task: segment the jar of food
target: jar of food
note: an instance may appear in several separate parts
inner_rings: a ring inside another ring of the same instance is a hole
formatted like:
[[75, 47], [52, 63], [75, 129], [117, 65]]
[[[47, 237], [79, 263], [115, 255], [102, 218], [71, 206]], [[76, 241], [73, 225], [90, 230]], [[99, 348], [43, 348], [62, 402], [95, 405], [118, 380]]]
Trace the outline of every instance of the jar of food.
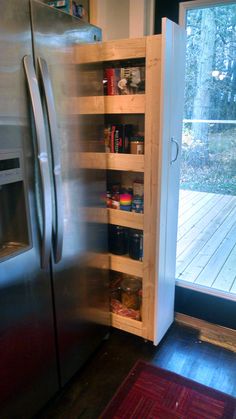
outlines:
[[141, 213], [143, 213], [144, 209], [143, 197], [138, 195], [135, 195], [133, 198], [132, 202], [132, 206], [131, 208], [132, 212]]
[[144, 137], [138, 136], [134, 137], [131, 137], [130, 140], [130, 153], [133, 154], [144, 154]]
[[121, 301], [121, 283], [123, 279], [123, 275], [121, 273], [117, 272], [112, 272], [110, 284], [109, 289], [110, 287], [110, 298], [116, 300]]
[[130, 233], [129, 240], [129, 256], [133, 259], [138, 260], [142, 260], [143, 258], [143, 233], [140, 231], [134, 230]]
[[121, 301], [121, 288], [119, 284], [112, 284], [111, 288], [110, 289], [110, 298], [116, 300]]
[[127, 246], [128, 242], [127, 231], [124, 227], [116, 225], [113, 225], [109, 226], [109, 248], [110, 252], [119, 255], [123, 255], [127, 253]]
[[121, 293], [122, 303], [125, 307], [129, 309], [138, 310], [139, 308], [139, 297], [138, 293], [141, 288], [141, 281], [139, 278], [135, 277], [126, 277], [121, 283]]

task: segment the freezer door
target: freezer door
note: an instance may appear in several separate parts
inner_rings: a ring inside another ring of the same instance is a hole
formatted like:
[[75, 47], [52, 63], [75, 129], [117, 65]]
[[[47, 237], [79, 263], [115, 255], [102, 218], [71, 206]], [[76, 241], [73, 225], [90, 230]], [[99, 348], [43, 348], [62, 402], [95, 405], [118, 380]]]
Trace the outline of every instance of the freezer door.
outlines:
[[[52, 164], [52, 172], [61, 173], [61, 180], [56, 182], [55, 176], [51, 177], [55, 188], [54, 237], [53, 288], [54, 292], [61, 380], [63, 386], [84, 362], [107, 333], [109, 321], [107, 227], [107, 218], [105, 205], [106, 173], [104, 169], [90, 170], [81, 166], [81, 154], [88, 152], [104, 152], [103, 132], [104, 128], [104, 117], [102, 108], [100, 114], [85, 114], [83, 96], [103, 96], [102, 80], [103, 76], [102, 66], [95, 63], [87, 65], [74, 61], [76, 46], [81, 43], [93, 42], [100, 37], [100, 30], [66, 14], [35, 1], [32, 1], [32, 13], [34, 52], [45, 101], [45, 115], [48, 114], [48, 131], [51, 136]], [[60, 164], [54, 165], [55, 146], [56, 148], [56, 159], [60, 158]], [[62, 201], [58, 209], [58, 191]], [[61, 218], [64, 225], [59, 225]], [[60, 194], [60, 184], [62, 189], [62, 194]]]
[[[0, 377], [0, 417], [6, 419], [30, 418], [59, 389], [56, 356], [50, 275], [49, 270], [40, 268], [41, 230], [39, 219], [40, 215], [40, 204], [36, 207], [36, 180], [35, 175], [38, 171], [35, 158], [36, 150], [32, 131], [27, 86], [23, 63], [23, 56], [32, 55], [32, 39], [31, 34], [29, 4], [28, 0], [17, 1], [1, 0], [0, 29], [0, 184]], [[37, 178], [37, 184], [40, 188], [40, 183]]]

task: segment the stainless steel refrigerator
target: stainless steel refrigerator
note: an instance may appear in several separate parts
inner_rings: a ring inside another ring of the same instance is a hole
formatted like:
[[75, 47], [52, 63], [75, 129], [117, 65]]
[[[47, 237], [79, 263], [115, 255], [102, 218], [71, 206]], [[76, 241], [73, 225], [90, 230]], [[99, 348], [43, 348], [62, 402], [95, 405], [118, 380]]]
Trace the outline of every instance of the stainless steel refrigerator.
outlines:
[[100, 39], [101, 34], [99, 29], [39, 2], [26, 0], [2, 0], [0, 18], [0, 342], [0, 417], [6, 419], [22, 419], [32, 417], [73, 375], [85, 361], [108, 331], [109, 319], [108, 282], [107, 229], [105, 215], [105, 170], [88, 170], [80, 166], [80, 157], [82, 152], [103, 152], [103, 115], [87, 115], [81, 107], [73, 107], [74, 98], [102, 95], [102, 68], [97, 64], [86, 65], [74, 60], [75, 47], [80, 43], [95, 42]]

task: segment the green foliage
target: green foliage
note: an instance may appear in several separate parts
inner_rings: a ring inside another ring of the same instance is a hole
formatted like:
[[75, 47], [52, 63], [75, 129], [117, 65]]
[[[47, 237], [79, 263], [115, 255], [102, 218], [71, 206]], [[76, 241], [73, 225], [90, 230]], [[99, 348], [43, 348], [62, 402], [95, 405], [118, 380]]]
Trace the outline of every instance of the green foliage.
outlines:
[[214, 133], [213, 126], [208, 138], [208, 147], [204, 142], [198, 141], [193, 139], [190, 128], [184, 129], [181, 160], [181, 175], [180, 188], [185, 189], [224, 194], [236, 195], [236, 128], [227, 129], [224, 133]]

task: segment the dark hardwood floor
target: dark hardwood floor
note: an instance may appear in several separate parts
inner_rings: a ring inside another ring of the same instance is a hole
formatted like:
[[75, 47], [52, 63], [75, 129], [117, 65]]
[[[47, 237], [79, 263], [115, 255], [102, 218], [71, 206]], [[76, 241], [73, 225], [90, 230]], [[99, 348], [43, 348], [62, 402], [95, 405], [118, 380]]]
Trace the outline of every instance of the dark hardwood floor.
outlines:
[[154, 347], [151, 343], [123, 332], [112, 330], [110, 337], [107, 341], [104, 341], [93, 357], [89, 361], [61, 392], [55, 399], [51, 401], [36, 419], [97, 419], [138, 358], [159, 366], [236, 397], [236, 354], [223, 348], [199, 341], [197, 331], [193, 329], [174, 324], [158, 347]]

